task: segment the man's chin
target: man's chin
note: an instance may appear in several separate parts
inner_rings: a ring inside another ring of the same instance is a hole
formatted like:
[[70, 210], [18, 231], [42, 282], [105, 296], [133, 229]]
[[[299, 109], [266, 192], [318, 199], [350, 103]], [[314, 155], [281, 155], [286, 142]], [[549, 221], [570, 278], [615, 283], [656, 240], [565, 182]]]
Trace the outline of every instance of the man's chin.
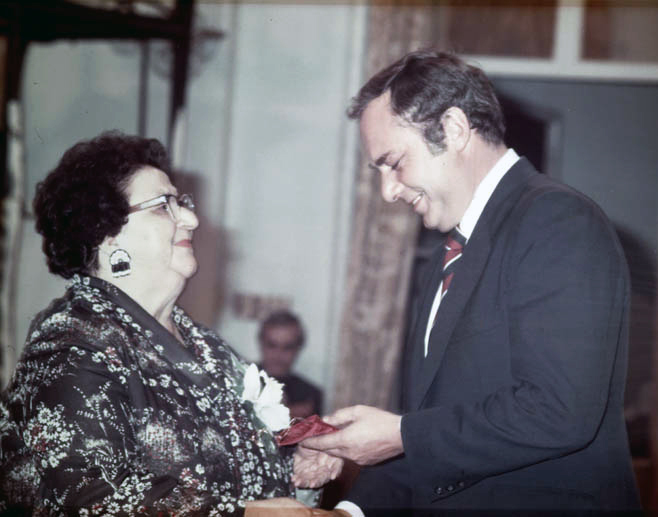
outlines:
[[436, 215], [433, 217], [431, 213], [427, 213], [423, 215], [423, 223], [424, 227], [430, 230], [437, 230], [443, 233], [447, 233], [454, 229], [457, 225], [459, 221], [453, 222], [449, 220], [441, 219], [441, 217]]
[[424, 216], [423, 214], [423, 224], [425, 228], [432, 230], [439, 229], [442, 231], [445, 231], [440, 229], [439, 223], [429, 216], [429, 214], [425, 214]]

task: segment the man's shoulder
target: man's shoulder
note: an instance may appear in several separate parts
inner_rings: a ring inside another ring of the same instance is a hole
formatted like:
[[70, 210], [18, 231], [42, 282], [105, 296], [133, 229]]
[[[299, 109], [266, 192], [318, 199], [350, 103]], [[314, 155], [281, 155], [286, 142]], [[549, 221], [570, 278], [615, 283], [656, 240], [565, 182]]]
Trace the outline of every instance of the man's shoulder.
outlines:
[[296, 374], [292, 373], [287, 376], [285, 381], [287, 385], [291, 388], [297, 389], [301, 391], [316, 393], [321, 393], [321, 390], [315, 385], [309, 381], [302, 377]]
[[611, 225], [608, 218], [602, 209], [593, 199], [569, 185], [542, 175], [533, 177], [528, 186], [520, 197], [514, 212], [542, 212], [557, 218], [559, 212], [568, 213], [575, 217], [585, 217], [592, 220], [597, 220], [607, 226]]
[[596, 205], [596, 203], [585, 194], [559, 179], [538, 171], [531, 163], [528, 159], [521, 157], [509, 172], [516, 172], [509, 175], [511, 181], [520, 187], [520, 193], [521, 197], [535, 197], [547, 194], [561, 195], [566, 199], [570, 198], [579, 200], [583, 202]]
[[287, 376], [284, 382], [285, 386], [285, 391], [291, 403], [307, 400], [315, 400], [320, 407], [323, 396], [322, 390], [312, 383], [300, 376], [292, 373]]
[[585, 194], [560, 180], [539, 172], [535, 168], [527, 159], [521, 158], [510, 171], [507, 184], [502, 189], [505, 193], [501, 206], [507, 206], [508, 217], [517, 220], [530, 212], [554, 213], [556, 208], [560, 207], [588, 214], [596, 218], [606, 220], [607, 218], [598, 204]]

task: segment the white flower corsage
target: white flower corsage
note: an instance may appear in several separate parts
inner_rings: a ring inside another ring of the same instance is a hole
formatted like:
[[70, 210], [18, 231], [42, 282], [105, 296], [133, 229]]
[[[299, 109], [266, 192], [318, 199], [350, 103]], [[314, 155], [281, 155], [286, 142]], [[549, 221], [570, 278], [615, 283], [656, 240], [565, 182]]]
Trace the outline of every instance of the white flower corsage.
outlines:
[[256, 365], [252, 363], [246, 370], [244, 378], [244, 387], [242, 396], [242, 400], [251, 402], [253, 406], [255, 414], [265, 425], [272, 433], [288, 427], [290, 423], [290, 413], [288, 408], [282, 404], [283, 392], [283, 384], [268, 376], [266, 372], [260, 371]]

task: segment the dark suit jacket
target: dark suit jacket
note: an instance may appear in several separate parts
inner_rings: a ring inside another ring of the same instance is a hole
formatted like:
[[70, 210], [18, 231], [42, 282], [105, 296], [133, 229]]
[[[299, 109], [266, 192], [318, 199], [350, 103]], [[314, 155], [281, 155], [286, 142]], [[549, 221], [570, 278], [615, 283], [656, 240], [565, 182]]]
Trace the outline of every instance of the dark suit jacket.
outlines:
[[627, 364], [629, 287], [627, 266], [613, 228], [601, 210], [588, 198], [536, 172], [527, 160], [521, 159], [501, 180], [482, 213], [458, 263], [453, 282], [440, 307], [430, 339], [428, 357], [422, 356], [424, 334], [432, 301], [440, 281], [443, 250], [437, 251], [425, 276], [425, 286], [414, 306], [404, 367], [402, 432], [405, 454], [382, 465], [363, 469], [348, 498], [364, 508], [473, 509], [478, 516], [482, 510], [592, 510], [635, 509], [638, 504], [623, 415], [623, 398]]

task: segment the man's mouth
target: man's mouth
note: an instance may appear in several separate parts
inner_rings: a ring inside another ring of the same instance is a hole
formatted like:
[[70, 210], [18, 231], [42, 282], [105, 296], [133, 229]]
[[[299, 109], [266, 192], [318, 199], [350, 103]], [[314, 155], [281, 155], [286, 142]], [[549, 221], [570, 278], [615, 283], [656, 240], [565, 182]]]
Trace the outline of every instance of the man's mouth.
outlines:
[[414, 208], [420, 200], [421, 200], [425, 193], [421, 192], [411, 201], [410, 205], [411, 204]]

